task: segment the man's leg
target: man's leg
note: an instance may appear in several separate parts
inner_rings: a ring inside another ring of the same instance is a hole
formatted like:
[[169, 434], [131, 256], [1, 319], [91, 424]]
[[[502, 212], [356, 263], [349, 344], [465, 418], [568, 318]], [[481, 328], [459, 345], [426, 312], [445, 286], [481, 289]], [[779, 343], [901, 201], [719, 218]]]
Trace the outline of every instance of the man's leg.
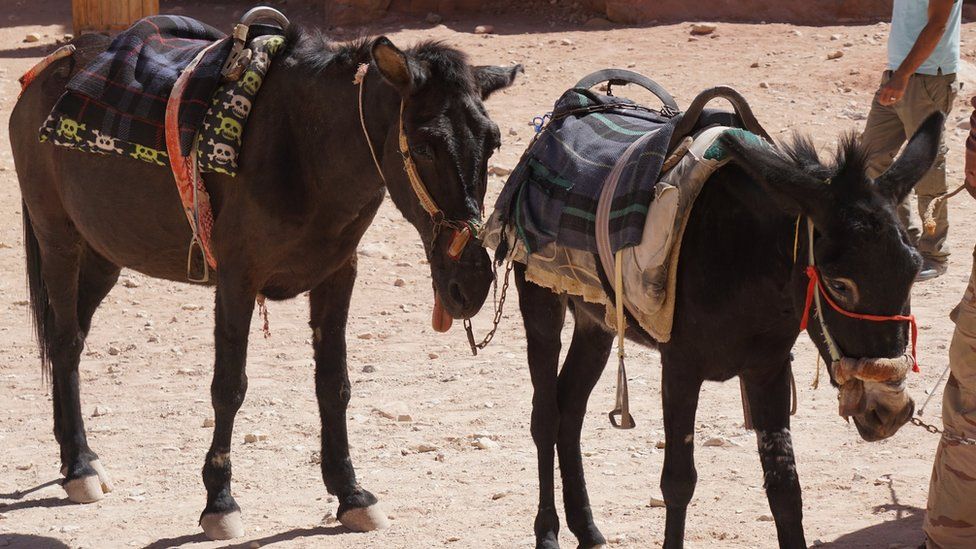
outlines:
[[[933, 112], [937, 110], [947, 114], [951, 111], [957, 92], [956, 75], [914, 75], [911, 80], [905, 95], [897, 108], [905, 124], [906, 135], [912, 135], [922, 122]], [[927, 261], [923, 269], [934, 268], [937, 272], [936, 276], [943, 271], [949, 254], [946, 240], [948, 225], [947, 205], [943, 203], [933, 213], [936, 224], [934, 233], [920, 232], [917, 241], [919, 251]], [[932, 168], [919, 182], [915, 188], [919, 218], [925, 212], [931, 201], [947, 192], [945, 153], [947, 149], [943, 137], [935, 163]], [[904, 215], [913, 217], [912, 224], [917, 226], [917, 221], [911, 213], [907, 203], [902, 205], [899, 211], [904, 211]]]
[[[904, 129], [904, 124], [893, 107], [881, 105], [874, 97], [861, 139], [868, 153], [868, 164], [867, 175], [873, 179], [878, 177], [882, 173], [891, 165], [900, 148], [907, 138]], [[888, 78], [888, 72], [885, 73], [882, 79], [882, 85]]]
[[[924, 527], [928, 549], [947, 549], [959, 547], [972, 547], [976, 539], [976, 446], [963, 444], [944, 438], [939, 443], [933, 468]], [[945, 432], [964, 437], [976, 438], [976, 349], [976, 264], [963, 299], [951, 315], [956, 324], [949, 352], [951, 374], [944, 393], [942, 414]]]

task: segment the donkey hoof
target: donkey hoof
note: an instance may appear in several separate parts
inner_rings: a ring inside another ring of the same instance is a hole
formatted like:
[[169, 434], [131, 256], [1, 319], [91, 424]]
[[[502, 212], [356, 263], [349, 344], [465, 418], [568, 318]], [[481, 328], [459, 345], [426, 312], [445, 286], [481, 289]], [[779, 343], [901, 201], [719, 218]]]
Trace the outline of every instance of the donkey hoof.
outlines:
[[381, 510], [378, 505], [375, 504], [368, 507], [355, 507], [341, 514], [338, 518], [341, 524], [350, 530], [356, 532], [366, 532], [383, 529], [387, 528], [390, 524], [386, 513]]
[[101, 485], [102, 492], [107, 494], [112, 492], [114, 490], [114, 486], [109, 475], [101, 464], [97, 459], [90, 462], [90, 465], [97, 475]]
[[214, 513], [204, 514], [199, 521], [206, 537], [211, 540], [227, 540], [244, 536], [244, 527], [240, 511], [233, 511], [226, 513]]
[[104, 496], [102, 485], [97, 475], [88, 476], [64, 481], [63, 487], [70, 502], [86, 504], [101, 500]]

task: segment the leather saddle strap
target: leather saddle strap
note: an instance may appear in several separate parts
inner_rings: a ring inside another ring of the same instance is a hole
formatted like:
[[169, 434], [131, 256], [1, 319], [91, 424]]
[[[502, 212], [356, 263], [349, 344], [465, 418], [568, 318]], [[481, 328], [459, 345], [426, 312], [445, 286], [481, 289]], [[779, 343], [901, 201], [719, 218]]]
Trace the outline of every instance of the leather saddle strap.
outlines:
[[691, 133], [699, 119], [705, 106], [714, 99], [719, 98], [725, 99], [732, 105], [736, 115], [745, 129], [772, 143], [772, 139], [756, 118], [745, 98], [736, 90], [728, 86], [718, 86], [704, 90], [698, 95], [684, 113], [674, 129], [668, 148], [669, 153], [685, 137]]

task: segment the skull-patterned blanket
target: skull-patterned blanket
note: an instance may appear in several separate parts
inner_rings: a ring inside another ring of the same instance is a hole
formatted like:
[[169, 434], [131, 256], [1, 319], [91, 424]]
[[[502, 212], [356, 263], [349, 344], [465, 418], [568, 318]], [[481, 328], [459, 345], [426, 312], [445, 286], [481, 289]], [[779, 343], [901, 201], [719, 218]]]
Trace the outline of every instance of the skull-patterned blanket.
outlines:
[[266, 36], [254, 38], [249, 45], [252, 55], [249, 65], [239, 80], [228, 82], [219, 87], [204, 118], [203, 127], [198, 136], [198, 152], [197, 156], [200, 170], [204, 172], [219, 172], [234, 176], [237, 170], [238, 153], [241, 146], [248, 116], [272, 59], [284, 43], [282, 36]]
[[[233, 116], [242, 111], [242, 102], [215, 95], [231, 85], [221, 86], [221, 69], [231, 50], [232, 40], [223, 33], [199, 21], [183, 16], [159, 15], [142, 19], [116, 37], [107, 50], [78, 72], [68, 83], [65, 91], [40, 129], [40, 140], [88, 152], [121, 155], [162, 166], [168, 165], [165, 129], [166, 106], [177, 78], [199, 53], [212, 44], [220, 42], [204, 54], [190, 75], [181, 97], [178, 118], [181, 154], [186, 155], [190, 153], [208, 116], [213, 116], [215, 98], [227, 104]], [[225, 137], [235, 136], [239, 145], [243, 121], [236, 118], [218, 126]], [[263, 73], [246, 74], [237, 84], [256, 90]], [[271, 38], [263, 35], [280, 30], [262, 25], [252, 25], [249, 38]], [[266, 55], [278, 50], [264, 39]], [[210, 171], [214, 162], [200, 164], [203, 171]], [[267, 70], [268, 57], [256, 56], [264, 59], [263, 70]], [[282, 37], [276, 37], [278, 46], [282, 44]], [[254, 97], [247, 98], [249, 106]]]

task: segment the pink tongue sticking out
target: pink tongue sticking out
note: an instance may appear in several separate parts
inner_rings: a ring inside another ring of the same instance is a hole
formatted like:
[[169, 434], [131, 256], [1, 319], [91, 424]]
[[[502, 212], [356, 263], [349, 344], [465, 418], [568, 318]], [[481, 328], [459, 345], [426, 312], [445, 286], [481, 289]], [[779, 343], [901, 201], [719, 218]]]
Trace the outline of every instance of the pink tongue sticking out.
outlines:
[[434, 303], [432, 317], [432, 326], [434, 330], [441, 333], [446, 332], [451, 328], [453, 322], [453, 318], [444, 308], [436, 289], [434, 292]]

